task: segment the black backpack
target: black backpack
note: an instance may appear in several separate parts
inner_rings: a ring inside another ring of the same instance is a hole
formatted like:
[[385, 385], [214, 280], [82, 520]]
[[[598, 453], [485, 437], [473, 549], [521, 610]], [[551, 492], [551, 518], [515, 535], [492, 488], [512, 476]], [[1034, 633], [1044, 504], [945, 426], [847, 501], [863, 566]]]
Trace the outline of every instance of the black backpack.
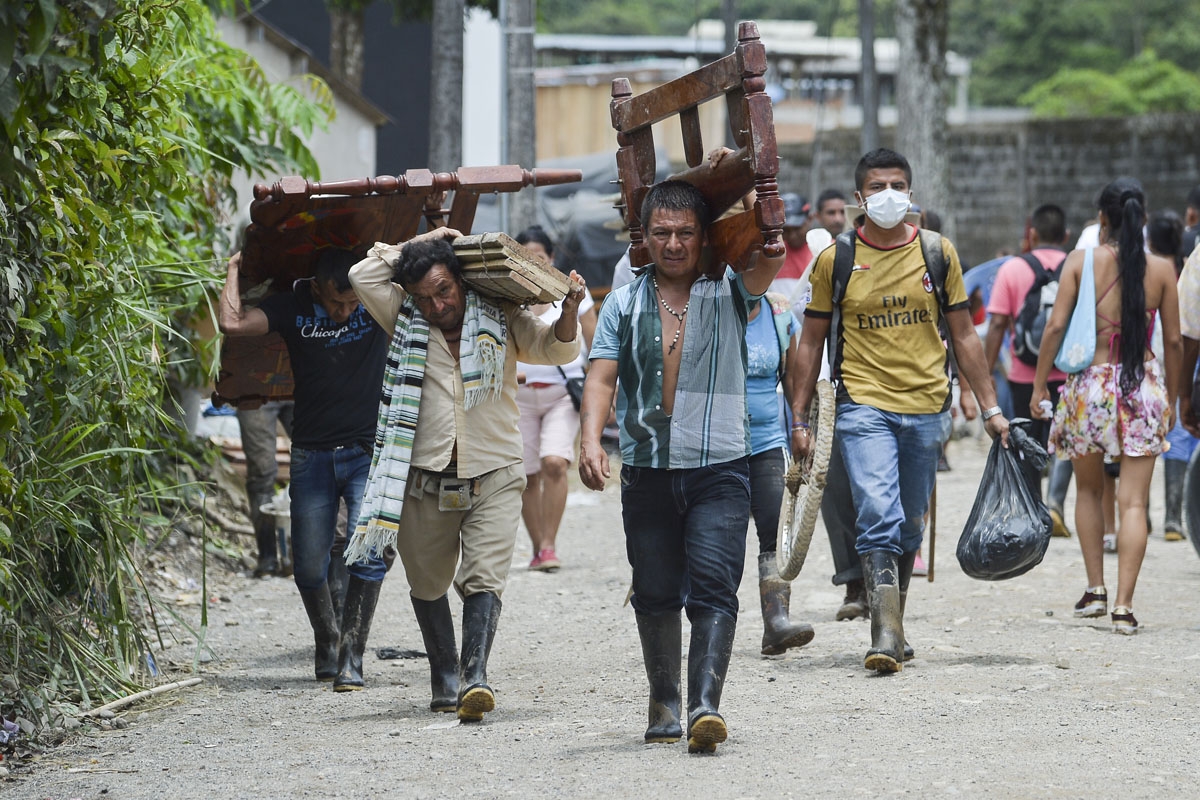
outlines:
[[1021, 308], [1014, 320], [1013, 353], [1018, 360], [1030, 366], [1036, 366], [1044, 330], [1056, 298], [1059, 283], [1059, 271], [1066, 256], [1060, 260], [1053, 271], [1046, 270], [1034, 253], [1027, 253], [1020, 256], [1034, 272], [1034, 282], [1026, 295]]

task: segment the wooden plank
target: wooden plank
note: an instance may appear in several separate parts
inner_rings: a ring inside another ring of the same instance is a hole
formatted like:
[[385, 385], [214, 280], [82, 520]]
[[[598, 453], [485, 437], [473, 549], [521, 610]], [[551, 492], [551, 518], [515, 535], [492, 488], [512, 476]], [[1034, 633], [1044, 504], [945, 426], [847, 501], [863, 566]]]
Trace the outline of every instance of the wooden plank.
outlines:
[[483, 294], [506, 299], [519, 303], [551, 302], [561, 300], [570, 288], [566, 276], [536, 259], [528, 250], [504, 233], [492, 232], [456, 238], [452, 243], [462, 268], [464, 281]]

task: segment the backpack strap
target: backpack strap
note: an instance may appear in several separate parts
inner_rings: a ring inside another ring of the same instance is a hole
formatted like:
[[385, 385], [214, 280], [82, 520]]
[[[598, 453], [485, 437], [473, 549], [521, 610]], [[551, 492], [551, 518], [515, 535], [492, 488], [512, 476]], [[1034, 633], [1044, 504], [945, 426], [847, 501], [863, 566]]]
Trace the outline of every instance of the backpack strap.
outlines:
[[830, 330], [826, 344], [828, 362], [833, 373], [831, 377], [835, 387], [840, 386], [840, 375], [836, 374], [837, 366], [837, 343], [841, 322], [841, 304], [854, 268], [857, 233], [852, 229], [838, 235], [835, 241], [835, 250], [832, 274], [832, 314]]
[[945, 289], [945, 283], [948, 271], [948, 267], [942, 245], [942, 237], [940, 233], [919, 228], [919, 237], [922, 256], [934, 287], [934, 293], [943, 312], [948, 304], [948, 300]]
[[1043, 286], [1048, 282], [1051, 276], [1049, 271], [1045, 269], [1041, 262], [1032, 252], [1021, 254], [1020, 258], [1028, 264], [1033, 271], [1035, 277], [1034, 288]]
[[844, 298], [849, 279], [853, 270], [857, 236], [855, 230], [849, 230], [839, 234], [835, 241], [835, 252], [832, 281], [832, 303], [836, 308]]
[[[947, 365], [949, 377], [953, 381], [957, 380], [958, 366], [953, 340], [946, 322], [944, 313], [948, 304], [948, 298], [945, 288], [948, 266], [942, 244], [943, 237], [937, 232], [919, 228], [919, 240], [923, 258], [934, 289], [934, 293], [939, 305], [938, 329], [947, 350]], [[951, 396], [947, 395], [947, 408]]]

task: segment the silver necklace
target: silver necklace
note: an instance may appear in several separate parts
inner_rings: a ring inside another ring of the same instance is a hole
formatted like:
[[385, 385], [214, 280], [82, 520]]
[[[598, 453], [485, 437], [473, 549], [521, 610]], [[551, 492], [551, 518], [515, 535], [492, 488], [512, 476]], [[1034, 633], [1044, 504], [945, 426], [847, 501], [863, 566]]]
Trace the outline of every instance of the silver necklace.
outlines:
[[672, 316], [677, 319], [679, 323], [672, 342], [669, 347], [668, 352], [669, 354], [673, 352], [678, 343], [684, 318], [686, 315], [690, 306], [690, 296], [681, 312], [677, 312], [667, 303], [660, 290], [657, 283], [656, 277], [652, 275], [652, 282], [656, 293], [663, 308]]

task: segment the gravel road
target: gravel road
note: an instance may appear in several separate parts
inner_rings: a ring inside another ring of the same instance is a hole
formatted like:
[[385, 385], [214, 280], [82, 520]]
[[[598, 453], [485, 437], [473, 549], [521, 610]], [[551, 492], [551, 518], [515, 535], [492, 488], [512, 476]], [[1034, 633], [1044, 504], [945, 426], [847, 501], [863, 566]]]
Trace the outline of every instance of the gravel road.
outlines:
[[[780, 657], [759, 656], [760, 623], [753, 543], [740, 591], [742, 614], [722, 707], [731, 735], [715, 756], [688, 756], [685, 744], [644, 746], [646, 684], [632, 611], [623, 605], [628, 581], [616, 485], [597, 495], [574, 485], [559, 547], [565, 566], [558, 574], [528, 573], [529, 541], [521, 534], [488, 673], [499, 703], [483, 724], [466, 726], [428, 711], [428, 668], [423, 659], [378, 660], [368, 653], [365, 691], [340, 695], [311, 679], [311, 639], [295, 587], [286, 579], [228, 578], [210, 614], [209, 644], [214, 657], [198, 667], [203, 684], [120, 713], [121, 729], [82, 728], [81, 736], [0, 782], [0, 796], [18, 798], [322, 798], [667, 797], [755, 798], [880, 796], [1097, 797], [1200, 797], [1200, 756], [1193, 740], [1200, 677], [1200, 562], [1189, 543], [1167, 543], [1161, 537], [1161, 475], [1153, 488], [1155, 526], [1134, 605], [1143, 630], [1134, 638], [1111, 634], [1107, 620], [1074, 620], [1071, 611], [1086, 582], [1076, 539], [1054, 539], [1043, 564], [1023, 577], [1000, 583], [977, 582], [961, 574], [952, 553], [980, 480], [987, 443], [970, 437], [950, 444], [951, 472], [940, 475], [936, 582], [914, 579], [905, 629], [918, 654], [898, 675], [878, 677], [861, 667], [870, 632], [866, 622], [834, 622], [842, 592], [831, 584], [832, 562], [821, 527], [794, 590], [793, 616], [814, 623], [817, 636], [809, 646]], [[385, 582], [369, 646], [421, 647], [402, 573]], [[196, 645], [178, 643], [163, 656], [187, 664]], [[1116, 556], [1106, 557], [1110, 597], [1115, 589]]]

